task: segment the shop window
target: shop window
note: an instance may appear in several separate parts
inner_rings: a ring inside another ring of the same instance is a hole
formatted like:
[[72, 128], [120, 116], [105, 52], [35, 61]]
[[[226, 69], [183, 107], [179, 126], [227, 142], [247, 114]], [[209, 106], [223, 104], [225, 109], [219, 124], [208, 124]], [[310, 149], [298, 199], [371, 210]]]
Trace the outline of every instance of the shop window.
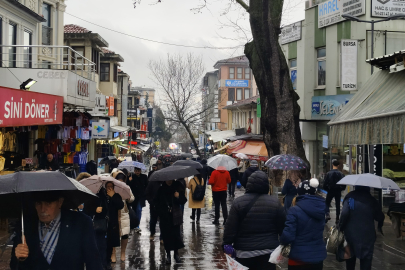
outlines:
[[26, 46], [27, 47], [23, 47], [23, 56], [24, 62], [23, 64], [24, 68], [32, 68], [32, 48], [30, 47], [32, 44], [32, 34], [30, 31], [26, 30], [25, 29], [23, 38], [24, 46]]
[[247, 88], [245, 89], [244, 90], [244, 99], [246, 99], [250, 98], [250, 90], [251, 89]]
[[73, 65], [75, 70], [84, 70], [83, 65], [84, 64], [85, 64], [83, 57], [85, 57], [85, 47], [72, 47], [72, 49], [76, 52], [71, 52], [73, 53], [72, 62]]
[[[9, 30], [9, 35], [8, 39], [9, 45], [16, 45], [17, 43], [17, 26], [15, 23], [11, 22], [10, 22], [8, 28], [9, 26], [8, 32]], [[8, 53], [9, 59], [9, 67], [16, 67], [16, 47], [9, 47]]]
[[236, 100], [238, 101], [242, 100], [242, 94], [243, 96], [242, 90], [243, 89], [239, 88], [237, 89], [236, 90]]
[[47, 20], [44, 22], [42, 22], [42, 45], [51, 45], [52, 35], [53, 32], [52, 31], [51, 16], [52, 6], [46, 3], [43, 3], [42, 8], [42, 13], [43, 17]]
[[250, 68], [245, 68], [245, 72], [244, 77], [246, 80], [250, 80]]
[[114, 79], [113, 77], [114, 82], [117, 82], [118, 74], [118, 67], [115, 63], [114, 65]]
[[289, 61], [290, 71], [290, 75], [294, 91], [295, 90], [297, 89], [297, 59], [292, 59], [290, 60]]
[[234, 79], [235, 77], [235, 68], [234, 67], [230, 67], [229, 70], [229, 77], [230, 79]]
[[318, 87], [322, 87], [326, 85], [326, 48], [320, 48], [318, 49], [317, 50], [317, 85]]
[[100, 81], [109, 82], [110, 80], [110, 63], [101, 63], [100, 66]]
[[235, 101], [235, 88], [229, 88], [228, 91], [228, 101], [233, 101], [231, 102]]
[[243, 68], [237, 68], [237, 79], [243, 79]]

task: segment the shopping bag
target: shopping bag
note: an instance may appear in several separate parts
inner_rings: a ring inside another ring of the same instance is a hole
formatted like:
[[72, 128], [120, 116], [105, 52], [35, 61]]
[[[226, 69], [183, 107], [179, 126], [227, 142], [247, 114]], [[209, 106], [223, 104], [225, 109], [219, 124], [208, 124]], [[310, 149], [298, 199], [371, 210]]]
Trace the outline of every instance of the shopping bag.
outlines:
[[284, 247], [283, 245], [279, 245], [271, 254], [270, 257], [269, 262], [275, 264], [280, 264], [287, 260], [287, 258], [286, 258], [281, 255], [283, 247]]
[[237, 184], [237, 188], [240, 189], [242, 186], [240, 182], [238, 180]]
[[225, 254], [227, 259], [228, 269], [231, 270], [247, 270], [250, 269], [246, 267], [241, 264], [232, 258], [227, 254]]
[[327, 252], [334, 254], [336, 254], [338, 247], [342, 244], [344, 240], [344, 236], [343, 232], [340, 231], [338, 227], [334, 226], [332, 226], [327, 236], [326, 246]]

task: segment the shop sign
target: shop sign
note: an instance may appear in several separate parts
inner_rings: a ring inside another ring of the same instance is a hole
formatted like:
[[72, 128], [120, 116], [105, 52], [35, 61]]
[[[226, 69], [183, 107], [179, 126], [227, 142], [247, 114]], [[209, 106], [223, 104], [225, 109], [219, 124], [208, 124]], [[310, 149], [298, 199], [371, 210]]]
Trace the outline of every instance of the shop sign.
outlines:
[[141, 131], [147, 131], [147, 125], [141, 125]]
[[225, 80], [225, 87], [249, 87], [249, 80]]
[[330, 0], [318, 4], [318, 28], [322, 28], [330, 25], [338, 23], [341, 21], [346, 20], [341, 16], [344, 14], [355, 16], [365, 15], [365, 0]]
[[341, 91], [352, 91], [357, 90], [357, 48], [358, 40], [349, 40], [345, 39], [341, 41]]
[[92, 139], [99, 139], [99, 138], [103, 139], [104, 138], [108, 138], [109, 130], [109, 122], [92, 122]]
[[301, 40], [301, 33], [302, 25], [302, 21], [301, 21], [283, 27], [281, 30], [281, 34], [280, 41], [282, 45], [296, 41]]
[[369, 153], [367, 153], [367, 149], [368, 149], [367, 145], [357, 145], [356, 152], [356, 166], [357, 175], [358, 174], [368, 173], [369, 171], [369, 157], [368, 159]]
[[340, 112], [353, 96], [351, 93], [346, 95], [342, 95], [320, 96], [312, 96], [312, 110], [311, 119], [326, 120], [331, 119], [339, 112]]
[[106, 97], [106, 103], [108, 107], [108, 116], [114, 116], [114, 97]]
[[376, 17], [388, 17], [394, 15], [401, 14], [405, 14], [405, 1], [403, 0], [371, 0], [371, 6], [372, 12], [371, 16]]
[[261, 118], [261, 105], [260, 98], [258, 98], [257, 101], [257, 118]]
[[383, 148], [382, 144], [377, 144], [373, 145], [369, 145], [369, 149], [370, 157], [373, 157], [369, 159], [370, 164], [370, 173], [379, 176], [384, 176], [382, 175], [383, 171]]
[[140, 134], [140, 139], [146, 139], [146, 134]]
[[63, 112], [63, 97], [54, 95], [45, 94], [2, 87], [0, 87], [1, 96], [0, 107], [0, 127], [8, 127], [42, 125], [49, 125], [62, 124]]
[[79, 96], [89, 97], [89, 83], [82, 80], [78, 80], [77, 91]]

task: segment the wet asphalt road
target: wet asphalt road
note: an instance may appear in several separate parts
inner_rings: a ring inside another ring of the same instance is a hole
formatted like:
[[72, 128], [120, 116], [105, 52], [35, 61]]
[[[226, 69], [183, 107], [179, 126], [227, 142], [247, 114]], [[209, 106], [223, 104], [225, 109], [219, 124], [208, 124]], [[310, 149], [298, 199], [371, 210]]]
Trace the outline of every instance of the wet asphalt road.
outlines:
[[[186, 205], [184, 215], [183, 233], [185, 248], [178, 251], [184, 263], [179, 264], [175, 264], [172, 258], [172, 265], [168, 266], [163, 263], [165, 256], [165, 251], [159, 240], [159, 229], [157, 224], [157, 232], [154, 240], [149, 240], [149, 206], [144, 207], [141, 222], [141, 234], [134, 233], [130, 238], [128, 245], [126, 254], [127, 258], [125, 263], [117, 263], [113, 265], [113, 269], [148, 269], [152, 270], [163, 269], [193, 269], [197, 270], [202, 269], [228, 269], [225, 256], [222, 251], [221, 246], [224, 228], [222, 224], [222, 213], [219, 226], [211, 225], [214, 218], [214, 211], [212, 207], [212, 201], [211, 190], [207, 188], [206, 207], [202, 212], [200, 224], [190, 221], [191, 210]], [[379, 235], [374, 252], [373, 269], [386, 270], [401, 270], [405, 269], [405, 254], [391, 250], [387, 250], [386, 246], [383, 244], [384, 238]], [[345, 263], [338, 263], [333, 255], [329, 255], [324, 262], [324, 269], [345, 269]], [[236, 197], [243, 195], [244, 189], [236, 191]], [[232, 203], [233, 199], [228, 198], [228, 212]], [[287, 269], [287, 264], [276, 267], [279, 269]], [[331, 212], [332, 217], [336, 216], [332, 207]], [[332, 219], [327, 225], [334, 223]], [[116, 254], [120, 254], [118, 248]]]

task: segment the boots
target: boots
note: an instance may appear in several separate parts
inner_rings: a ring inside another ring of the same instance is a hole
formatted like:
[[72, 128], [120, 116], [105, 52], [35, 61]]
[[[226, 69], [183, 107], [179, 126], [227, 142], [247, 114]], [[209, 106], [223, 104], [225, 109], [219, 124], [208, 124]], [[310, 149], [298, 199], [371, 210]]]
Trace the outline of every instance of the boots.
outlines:
[[176, 262], [177, 263], [181, 263], [182, 262], [179, 255], [178, 256], [178, 252], [176, 249], [174, 252], [174, 259]]

